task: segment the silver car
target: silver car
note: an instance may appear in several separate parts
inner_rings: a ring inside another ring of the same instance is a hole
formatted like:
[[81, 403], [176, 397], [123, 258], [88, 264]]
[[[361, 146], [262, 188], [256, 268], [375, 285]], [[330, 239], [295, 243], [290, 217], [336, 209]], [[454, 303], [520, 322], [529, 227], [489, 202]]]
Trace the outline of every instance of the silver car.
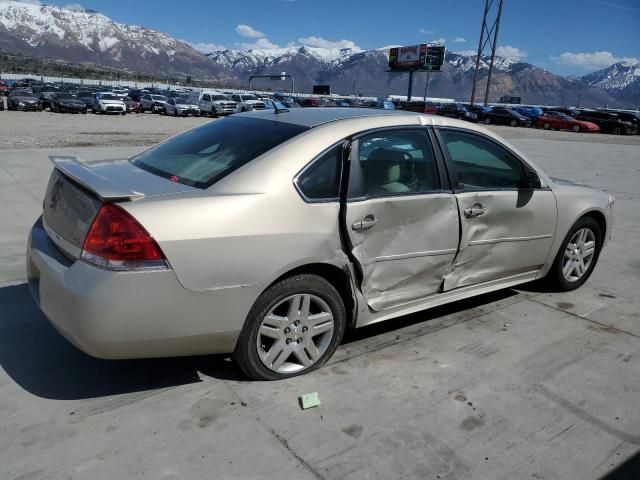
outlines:
[[52, 323], [66, 338], [88, 354], [103, 358], [155, 357], [234, 352], [234, 360], [251, 379], [280, 379], [317, 369], [335, 352], [346, 328], [362, 326], [541, 278], [562, 291], [578, 288], [589, 278], [612, 231], [614, 197], [605, 192], [552, 178], [489, 130], [459, 120], [403, 112], [338, 108], [250, 112], [207, 123], [160, 144], [128, 160], [83, 163], [74, 158], [57, 157], [44, 202], [44, 214], [33, 227], [28, 244], [28, 276], [33, 296]]
[[200, 116], [200, 107], [197, 105], [192, 103], [187, 99], [178, 97], [169, 99], [165, 104], [165, 115], [178, 116]]

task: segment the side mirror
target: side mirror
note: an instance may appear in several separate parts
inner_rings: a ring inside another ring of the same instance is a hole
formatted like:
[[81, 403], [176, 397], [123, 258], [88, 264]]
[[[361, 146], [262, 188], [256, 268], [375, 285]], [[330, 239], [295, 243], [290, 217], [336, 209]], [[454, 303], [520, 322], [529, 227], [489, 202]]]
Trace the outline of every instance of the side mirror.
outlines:
[[525, 175], [523, 182], [523, 188], [528, 189], [541, 189], [541, 182], [539, 177], [534, 171], [528, 170]]

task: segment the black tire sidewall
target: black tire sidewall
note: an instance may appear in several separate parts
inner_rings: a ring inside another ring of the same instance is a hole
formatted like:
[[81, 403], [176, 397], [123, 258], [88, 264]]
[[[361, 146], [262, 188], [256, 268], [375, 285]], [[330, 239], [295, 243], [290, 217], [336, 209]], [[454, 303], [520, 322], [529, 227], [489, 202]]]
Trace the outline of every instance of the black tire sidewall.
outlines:
[[[346, 310], [340, 294], [329, 282], [320, 276], [309, 274], [300, 274], [285, 279], [273, 285], [260, 295], [249, 312], [235, 349], [234, 359], [245, 375], [255, 380], [275, 380], [284, 379], [308, 373], [321, 367], [333, 354], [341, 342], [346, 326]], [[291, 374], [283, 374], [275, 372], [266, 367], [260, 359], [256, 348], [258, 331], [261, 322], [271, 309], [284, 299], [292, 295], [309, 293], [317, 296], [326, 302], [331, 310], [334, 321], [334, 333], [329, 346], [320, 359], [308, 368]]]
[[[549, 273], [553, 283], [563, 291], [569, 291], [574, 290], [582, 286], [590, 277], [598, 261], [602, 246], [603, 233], [598, 223], [592, 217], [583, 217], [574, 224], [565, 237], [556, 256], [553, 266]], [[585, 228], [591, 229], [595, 236], [596, 246], [593, 260], [584, 275], [578, 280], [574, 282], [570, 282], [565, 279], [562, 271], [564, 254], [567, 245], [575, 233], [579, 230]]]

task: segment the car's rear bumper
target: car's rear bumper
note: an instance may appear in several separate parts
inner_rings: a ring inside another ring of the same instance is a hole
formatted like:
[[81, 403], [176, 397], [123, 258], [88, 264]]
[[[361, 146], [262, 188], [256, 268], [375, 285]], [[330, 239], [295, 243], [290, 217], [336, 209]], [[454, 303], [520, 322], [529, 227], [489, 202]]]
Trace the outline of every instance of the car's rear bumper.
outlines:
[[177, 356], [233, 352], [246, 315], [258, 292], [240, 287], [210, 292], [195, 292], [182, 287], [171, 270], [140, 272], [115, 272], [98, 268], [83, 261], [71, 261], [60, 252], [48, 236], [39, 220], [31, 230], [27, 251], [27, 272], [32, 295], [43, 312], [58, 331], [79, 349], [92, 356], [102, 358], [135, 358]]

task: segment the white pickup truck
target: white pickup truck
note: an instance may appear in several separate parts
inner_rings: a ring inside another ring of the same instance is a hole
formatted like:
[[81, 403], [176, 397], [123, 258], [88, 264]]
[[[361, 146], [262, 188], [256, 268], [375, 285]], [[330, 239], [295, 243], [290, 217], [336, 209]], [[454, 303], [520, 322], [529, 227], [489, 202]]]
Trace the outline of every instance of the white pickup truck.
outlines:
[[234, 94], [231, 98], [238, 103], [238, 111], [242, 112], [246, 111], [259, 110], [264, 110], [266, 107], [265, 103], [261, 100], [255, 95], [251, 94]]
[[209, 114], [215, 117], [223, 115], [228, 115], [239, 111], [237, 102], [231, 100], [225, 95], [219, 92], [213, 91], [204, 91], [200, 93], [199, 102], [201, 114]]

